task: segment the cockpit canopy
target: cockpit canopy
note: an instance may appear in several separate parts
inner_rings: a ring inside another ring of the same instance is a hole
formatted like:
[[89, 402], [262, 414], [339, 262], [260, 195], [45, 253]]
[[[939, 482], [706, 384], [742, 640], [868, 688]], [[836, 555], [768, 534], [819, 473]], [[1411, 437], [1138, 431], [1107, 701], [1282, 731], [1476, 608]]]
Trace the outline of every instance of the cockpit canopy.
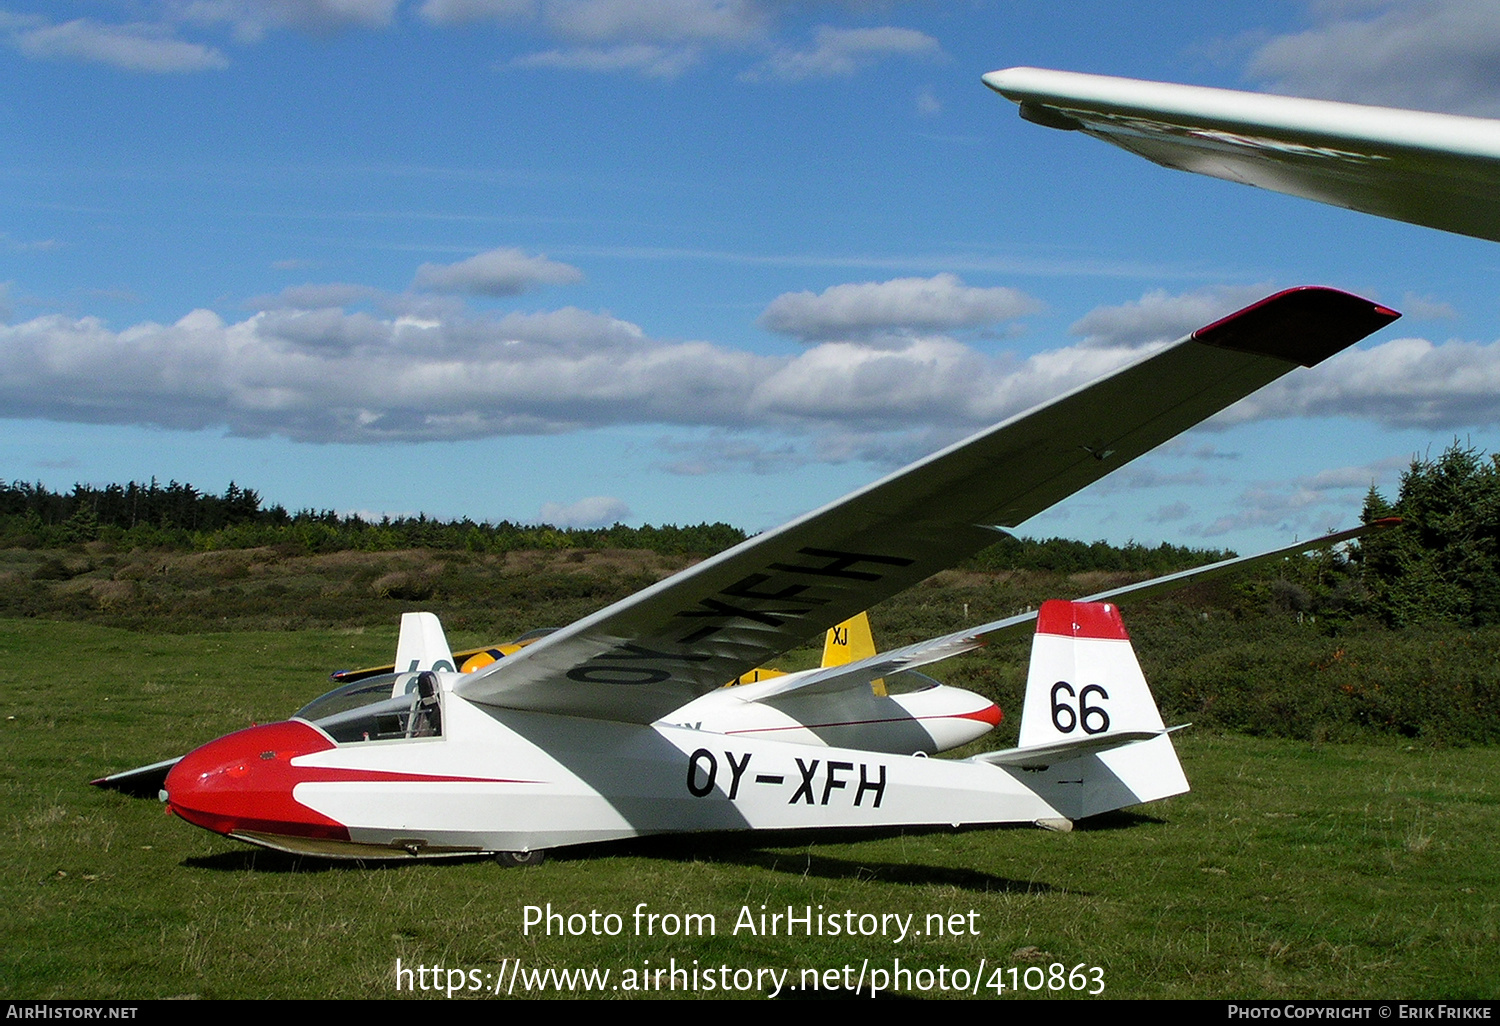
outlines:
[[382, 740], [441, 737], [441, 714], [440, 689], [435, 674], [429, 671], [411, 673], [387, 674], [362, 679], [335, 689], [314, 700], [294, 714], [294, 718], [306, 720], [321, 728], [340, 744]]
[[894, 695], [909, 694], [927, 690], [941, 686], [941, 682], [929, 676], [914, 670], [900, 670], [883, 678], [887, 695]]

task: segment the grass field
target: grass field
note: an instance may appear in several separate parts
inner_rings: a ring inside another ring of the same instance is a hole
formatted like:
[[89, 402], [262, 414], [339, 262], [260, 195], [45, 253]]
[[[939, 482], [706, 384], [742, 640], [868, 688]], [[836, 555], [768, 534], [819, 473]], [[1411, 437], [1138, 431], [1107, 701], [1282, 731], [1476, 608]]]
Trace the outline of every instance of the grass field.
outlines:
[[[1500, 749], [1440, 749], [1406, 743], [1324, 745], [1187, 731], [1176, 736], [1193, 792], [1060, 835], [1028, 829], [911, 832], [879, 835], [730, 835], [666, 838], [562, 851], [543, 866], [505, 870], [487, 861], [340, 866], [253, 850], [163, 816], [162, 806], [88, 788], [88, 778], [173, 755], [249, 722], [282, 718], [325, 688], [328, 669], [388, 659], [393, 629], [153, 635], [88, 624], [0, 619], [4, 817], [0, 855], [8, 869], [0, 885], [0, 991], [8, 997], [396, 997], [396, 965], [472, 971], [461, 983], [538, 970], [609, 969], [605, 996], [631, 997], [644, 969], [697, 967], [700, 996], [723, 996], [704, 987], [704, 969], [791, 971], [783, 983], [796, 987], [804, 970], [910, 969], [904, 992], [949, 997], [959, 968], [981, 996], [1053, 995], [1024, 985], [1045, 978], [1051, 965], [1098, 967], [1106, 997], [1484, 997], [1500, 994], [1500, 865], [1493, 848], [1500, 817]], [[763, 936], [733, 929], [744, 907], [757, 917], [765, 909], [908, 916], [920, 936]], [[525, 906], [550, 906], [558, 913], [620, 914], [619, 936], [523, 933]], [[631, 914], [644, 901], [647, 913], [714, 915], [715, 936], [637, 935]], [[963, 925], [956, 935], [931, 936], [928, 915]], [[454, 645], [494, 639], [454, 635]]]

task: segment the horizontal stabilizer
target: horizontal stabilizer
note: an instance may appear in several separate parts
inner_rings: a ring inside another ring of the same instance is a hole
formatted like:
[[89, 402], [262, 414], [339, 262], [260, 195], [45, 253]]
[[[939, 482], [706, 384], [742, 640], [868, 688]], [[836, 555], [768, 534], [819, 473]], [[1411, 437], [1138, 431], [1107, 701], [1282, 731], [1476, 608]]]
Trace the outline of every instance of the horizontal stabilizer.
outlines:
[[157, 798], [164, 785], [168, 773], [182, 758], [181, 756], [113, 774], [91, 781], [92, 785], [105, 789], [114, 790], [132, 797], [145, 798]]
[[1026, 769], [1040, 768], [1086, 755], [1096, 754], [1161, 736], [1161, 731], [1131, 731], [1098, 736], [980, 754], [967, 761]]

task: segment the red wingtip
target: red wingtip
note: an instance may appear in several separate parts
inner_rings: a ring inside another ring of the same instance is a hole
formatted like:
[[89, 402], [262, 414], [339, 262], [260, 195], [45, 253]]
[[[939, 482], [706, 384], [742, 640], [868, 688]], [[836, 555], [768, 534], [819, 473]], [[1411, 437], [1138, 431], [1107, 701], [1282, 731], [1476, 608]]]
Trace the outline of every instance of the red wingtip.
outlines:
[[1221, 348], [1276, 358], [1311, 367], [1401, 317], [1398, 312], [1342, 291], [1318, 286], [1301, 286], [1281, 291], [1191, 333], [1198, 342]]

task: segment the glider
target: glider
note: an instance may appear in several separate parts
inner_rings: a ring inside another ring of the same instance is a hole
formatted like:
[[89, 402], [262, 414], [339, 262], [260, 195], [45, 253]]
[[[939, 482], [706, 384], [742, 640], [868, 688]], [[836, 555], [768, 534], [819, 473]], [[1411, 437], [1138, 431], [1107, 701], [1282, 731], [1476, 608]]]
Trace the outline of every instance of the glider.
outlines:
[[1398, 220], [1500, 242], [1500, 121], [1477, 118], [1022, 67], [986, 73], [984, 83], [1019, 106], [1020, 117], [1050, 128], [1081, 131], [1164, 166], [1256, 186]]
[[[1127, 367], [986, 430], [467, 673], [459, 673], [436, 616], [404, 616], [395, 673], [349, 681], [281, 723], [258, 726], [220, 738], [179, 759], [96, 782], [139, 789], [162, 772], [169, 811], [200, 827], [269, 848], [334, 857], [428, 857], [486, 853], [523, 863], [554, 847], [665, 832], [823, 827], [1022, 823], [1065, 828], [1076, 819], [1185, 791], [1186, 782], [1111, 596], [1043, 605], [1041, 611], [915, 645], [731, 688], [723, 685], [994, 542], [997, 528], [1014, 526], [1284, 374], [1320, 362], [1400, 316], [1387, 308], [1336, 290], [1306, 287], [1279, 292]], [[987, 730], [999, 717], [991, 702], [958, 689], [873, 686], [1034, 623], [1035, 637], [1018, 747], [957, 761], [924, 757]]]

